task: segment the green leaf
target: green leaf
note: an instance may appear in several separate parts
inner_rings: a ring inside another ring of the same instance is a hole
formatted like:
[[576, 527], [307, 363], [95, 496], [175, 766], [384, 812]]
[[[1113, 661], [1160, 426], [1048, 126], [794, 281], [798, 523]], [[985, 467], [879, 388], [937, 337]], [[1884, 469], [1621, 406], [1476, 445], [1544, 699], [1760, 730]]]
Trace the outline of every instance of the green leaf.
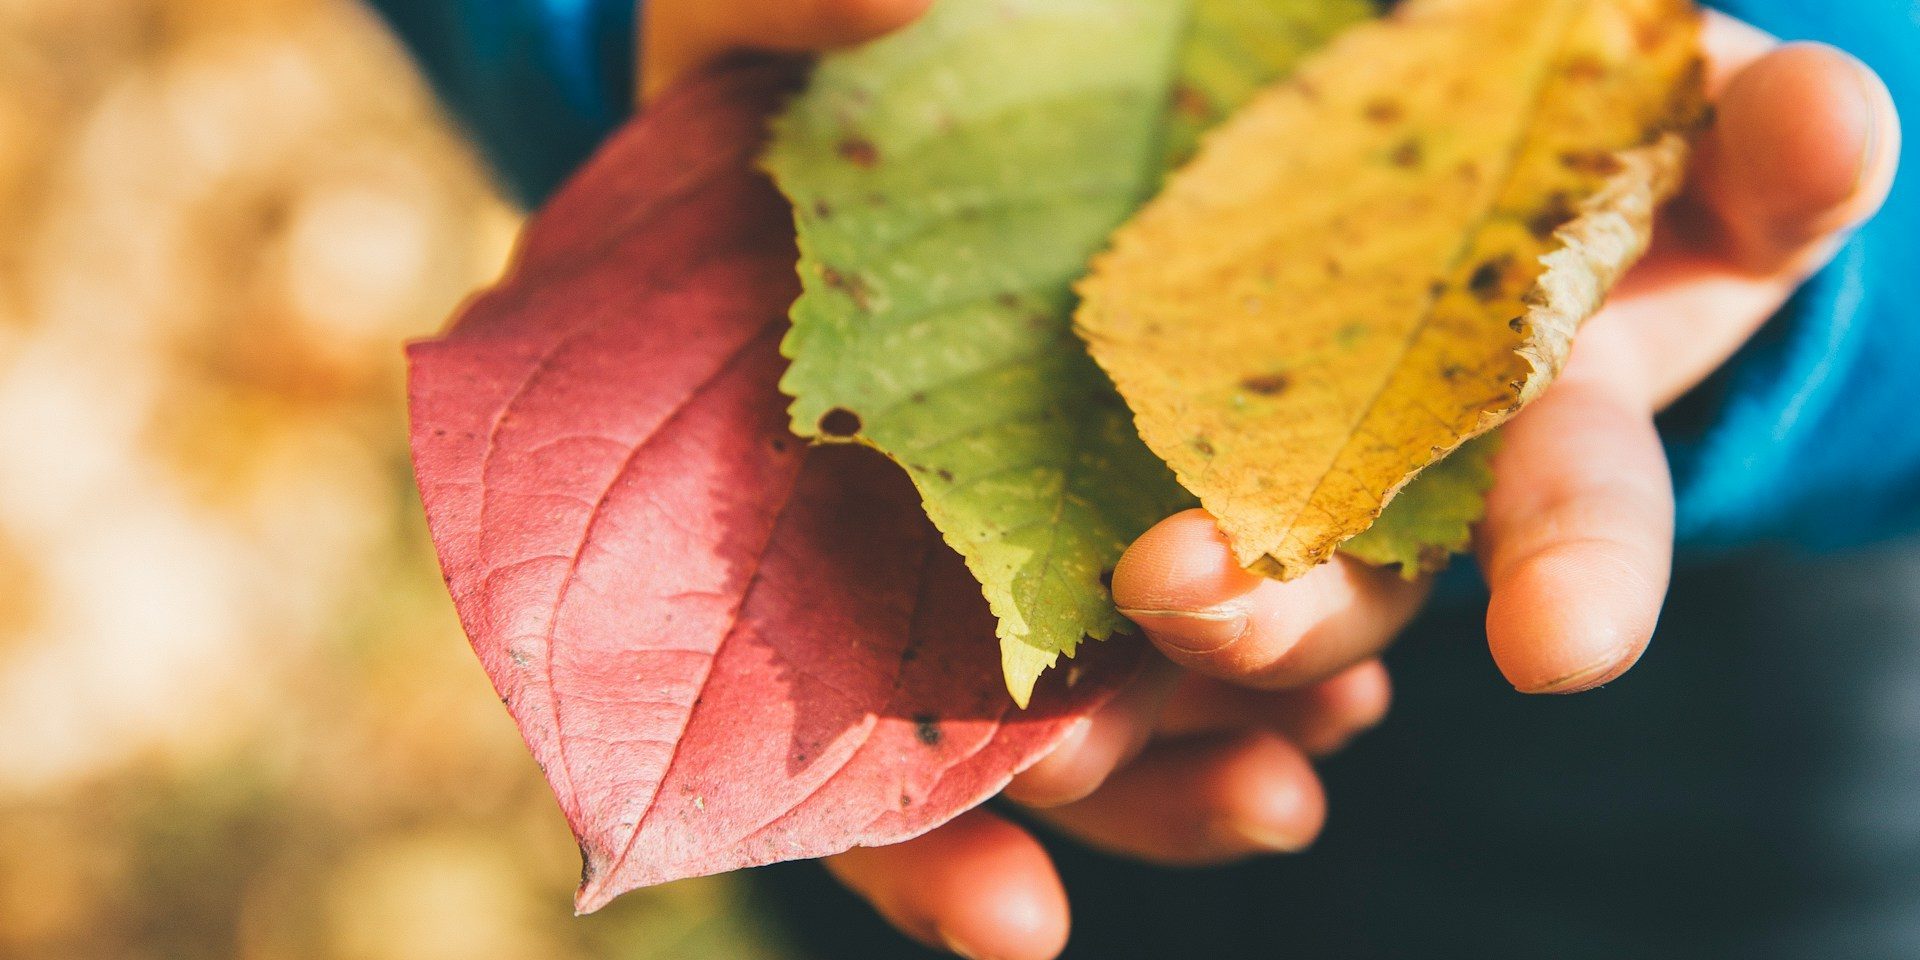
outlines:
[[[1157, 187], [1169, 158], [1190, 147], [1196, 129], [1287, 69], [1300, 54], [1371, 11], [1359, 0], [944, 0], [916, 25], [876, 43], [823, 58], [808, 89], [777, 122], [765, 164], [795, 205], [803, 289], [785, 347], [794, 431], [808, 438], [869, 443], [909, 469], [934, 523], [968, 562], [997, 616], [1008, 689], [1022, 705], [1039, 675], [1085, 638], [1103, 639], [1129, 627], [1113, 608], [1104, 580], [1123, 549], [1150, 525], [1193, 502], [1136, 434], [1130, 412], [1069, 327], [1075, 301], [1070, 288], [1108, 237]], [[1189, 115], [1174, 118], [1176, 84]]]
[[1376, 11], [1371, 0], [1192, 0], [1190, 24], [1180, 53], [1180, 75], [1173, 91], [1173, 109], [1167, 124], [1165, 151], [1168, 169], [1184, 164], [1191, 156], [1205, 133], [1247, 102], [1264, 87], [1290, 74], [1296, 65], [1341, 30], [1371, 17]]
[[1425, 469], [1396, 496], [1370, 528], [1341, 545], [1341, 552], [1375, 566], [1398, 565], [1407, 580], [1445, 568], [1452, 554], [1468, 549], [1473, 525], [1485, 517], [1486, 495], [1493, 483], [1492, 458], [1498, 447], [1497, 432], [1472, 439], [1452, 454]]

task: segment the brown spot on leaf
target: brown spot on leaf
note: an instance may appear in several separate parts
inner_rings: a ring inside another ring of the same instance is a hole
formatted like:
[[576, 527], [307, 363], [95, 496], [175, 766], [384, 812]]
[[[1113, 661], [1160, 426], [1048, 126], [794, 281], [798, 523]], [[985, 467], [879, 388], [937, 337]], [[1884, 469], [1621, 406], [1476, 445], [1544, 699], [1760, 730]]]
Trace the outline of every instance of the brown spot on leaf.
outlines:
[[1424, 150], [1418, 138], [1410, 138], [1395, 147], [1389, 156], [1390, 161], [1395, 165], [1402, 168], [1414, 168], [1420, 166], [1424, 158]]
[[861, 430], [863, 425], [860, 417], [854, 412], [843, 408], [837, 407], [830, 410], [821, 417], [818, 424], [819, 431], [826, 436], [838, 439], [849, 439], [857, 436]]
[[1288, 389], [1292, 382], [1291, 377], [1284, 373], [1274, 373], [1247, 377], [1240, 382], [1241, 388], [1253, 394], [1270, 397], [1278, 395]]
[[838, 153], [842, 158], [858, 167], [869, 169], [877, 165], [880, 159], [878, 149], [870, 140], [856, 136], [849, 136], [838, 145]]
[[938, 746], [942, 742], [944, 735], [938, 724], [937, 718], [931, 715], [922, 714], [914, 717], [915, 731], [917, 739], [924, 745], [930, 747]]
[[1527, 228], [1538, 239], [1545, 240], [1551, 238], [1559, 228], [1574, 218], [1577, 214], [1568, 194], [1564, 192], [1556, 192], [1548, 198], [1540, 209], [1527, 220]]
[[820, 219], [829, 219], [832, 214], [832, 209], [825, 199], [820, 199], [815, 201], [812, 209], [816, 217]]
[[870, 291], [864, 280], [857, 275], [849, 275], [831, 266], [823, 266], [822, 271], [822, 280], [829, 288], [840, 292], [853, 301], [856, 307], [863, 311], [869, 310], [871, 298]]
[[1212, 115], [1212, 106], [1201, 92], [1189, 85], [1181, 84], [1176, 87], [1173, 93], [1173, 102], [1174, 110], [1185, 117], [1196, 119], [1204, 119]]
[[1405, 112], [1403, 107], [1398, 101], [1383, 97], [1370, 101], [1364, 108], [1364, 115], [1368, 120], [1378, 124], [1387, 125], [1395, 123], [1403, 119]]
[[1605, 77], [1607, 69], [1605, 64], [1592, 54], [1581, 54], [1570, 59], [1565, 66], [1565, 74], [1569, 79], [1580, 82], [1593, 82]]
[[1501, 295], [1506, 284], [1507, 278], [1514, 265], [1514, 257], [1510, 253], [1500, 255], [1481, 263], [1469, 277], [1467, 289], [1483, 302], [1494, 300]]
[[1602, 150], [1562, 153], [1560, 160], [1563, 166], [1572, 171], [1595, 176], [1612, 176], [1623, 170], [1623, 164], [1614, 153]]
[[942, 481], [950, 483], [954, 481], [955, 477], [951, 470], [941, 468], [936, 470], [936, 474]]
[[1509, 320], [1508, 325], [1511, 330], [1516, 333], [1523, 333], [1526, 328], [1526, 323], [1523, 317], [1516, 317]]

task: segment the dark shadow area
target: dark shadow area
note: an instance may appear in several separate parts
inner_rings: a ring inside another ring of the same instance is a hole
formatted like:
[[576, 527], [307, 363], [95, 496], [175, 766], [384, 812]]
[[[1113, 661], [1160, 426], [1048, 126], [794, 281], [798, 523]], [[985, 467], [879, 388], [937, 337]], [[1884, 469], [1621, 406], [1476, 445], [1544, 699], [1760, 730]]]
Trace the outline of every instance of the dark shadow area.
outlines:
[[[1470, 603], [1430, 613], [1392, 656], [1399, 696], [1388, 724], [1325, 767], [1332, 813], [1324, 840], [1306, 856], [1193, 872], [1147, 869], [1052, 841], [1072, 895], [1076, 923], [1071, 960], [1164, 960], [1172, 957], [1328, 960], [1518, 960], [1909, 959], [1920, 955], [1920, 544], [1911, 543], [1838, 558], [1755, 557], [1682, 572], [1653, 651], [1632, 675], [1602, 691], [1570, 698], [1524, 697], [1505, 688], [1485, 653], [1478, 608]], [[812, 865], [790, 865], [756, 875], [761, 888], [811, 950], [835, 960], [932, 958], [894, 936]]]

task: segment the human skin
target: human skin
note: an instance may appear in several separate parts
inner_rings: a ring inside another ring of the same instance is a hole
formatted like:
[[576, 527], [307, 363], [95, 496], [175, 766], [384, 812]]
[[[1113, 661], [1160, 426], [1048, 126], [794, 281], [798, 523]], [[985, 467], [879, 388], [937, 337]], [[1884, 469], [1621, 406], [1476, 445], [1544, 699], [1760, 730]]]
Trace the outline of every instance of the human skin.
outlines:
[[[1723, 364], [1886, 198], [1897, 164], [1901, 128], [1886, 86], [1858, 60], [1828, 46], [1784, 43], [1725, 16], [1711, 15], [1705, 37], [1717, 122], [1701, 138], [1687, 188], [1663, 215], [1651, 251], [1582, 331], [1566, 369], [1552, 388], [1505, 427], [1486, 519], [1476, 530], [1476, 555], [1491, 591], [1486, 628], [1493, 658], [1509, 682], [1523, 693], [1579, 693], [1618, 678], [1644, 653], [1665, 598], [1673, 549], [1674, 492], [1652, 417]], [[1102, 849], [1159, 863], [1208, 864], [1309, 846], [1325, 818], [1325, 798], [1311, 763], [1380, 721], [1390, 703], [1390, 681], [1377, 656], [1420, 608], [1430, 585], [1341, 559], [1285, 584], [1240, 570], [1210, 516], [1196, 509], [1165, 519], [1133, 544], [1114, 573], [1114, 598], [1163, 654], [1140, 682], [1079, 726], [1057, 750], [1014, 781], [1005, 794], [1054, 828]], [[1045, 851], [1023, 827], [980, 808], [914, 841], [832, 857], [827, 868], [910, 938], [977, 960], [1051, 960], [1064, 947], [1070, 926], [1067, 896]], [[642, 99], [687, 71], [737, 48], [807, 52], [861, 42], [912, 22], [931, 0], [649, 0], [642, 22]]]

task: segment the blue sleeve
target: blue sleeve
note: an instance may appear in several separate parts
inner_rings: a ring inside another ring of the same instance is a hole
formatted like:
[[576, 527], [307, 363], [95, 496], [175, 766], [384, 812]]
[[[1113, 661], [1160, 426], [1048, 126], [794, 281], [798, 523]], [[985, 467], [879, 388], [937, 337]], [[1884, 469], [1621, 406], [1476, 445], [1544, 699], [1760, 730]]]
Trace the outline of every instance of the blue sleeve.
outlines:
[[538, 205], [616, 127], [632, 108], [634, 48], [638, 0], [369, 0], [413, 51], [448, 108], [480, 145], [507, 193], [528, 206]]
[[[1686, 545], [1709, 548], [1775, 540], [1813, 547], [1848, 546], [1920, 530], [1920, 300], [1914, 293], [1920, 274], [1920, 186], [1903, 176], [1881, 215], [1850, 239], [1832, 266], [1815, 278], [1771, 324], [1693, 399], [1694, 416], [1669, 418], [1667, 434], [1679, 501], [1679, 535]], [[1885, 77], [1897, 103], [1911, 115], [1920, 104], [1920, 18], [1911, 0], [1727, 0], [1716, 5], [1783, 38], [1825, 41], [1857, 55]], [[1702, 426], [1680, 426], [1682, 418]]]

